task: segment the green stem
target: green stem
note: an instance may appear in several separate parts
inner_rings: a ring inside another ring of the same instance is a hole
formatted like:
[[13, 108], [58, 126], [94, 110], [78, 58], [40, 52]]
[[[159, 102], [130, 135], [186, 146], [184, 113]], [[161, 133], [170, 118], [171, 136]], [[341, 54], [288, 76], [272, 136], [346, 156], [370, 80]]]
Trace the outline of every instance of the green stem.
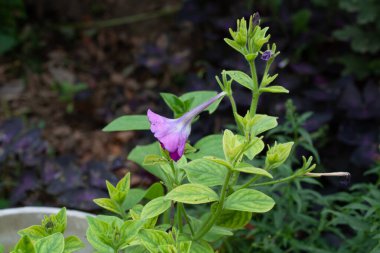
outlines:
[[257, 107], [258, 102], [260, 93], [259, 92], [259, 87], [256, 69], [255, 64], [253, 59], [252, 63], [251, 61], [248, 62], [250, 67], [251, 76], [253, 83], [254, 89], [252, 92], [252, 100], [250, 108], [250, 113], [251, 117], [254, 117], [256, 113]]
[[232, 172], [233, 171], [228, 170], [228, 172], [225, 178], [224, 184], [223, 184], [220, 195], [220, 199], [216, 210], [207, 221], [203, 223], [201, 227], [193, 238], [195, 240], [197, 240], [203, 237], [212, 227], [216, 221], [216, 220], [220, 215], [223, 209], [224, 202], [227, 194], [227, 190]]
[[[243, 189], [248, 187], [253, 183], [262, 177], [260, 175], [256, 175], [247, 182], [238, 188], [237, 190]], [[268, 170], [269, 169], [266, 165], [264, 168], [264, 170]]]
[[243, 189], [249, 187], [253, 182], [257, 181], [260, 177], [261, 176], [257, 175], [255, 176], [249, 180], [249, 181], [238, 188], [237, 190]]
[[230, 185], [233, 186], [231, 185], [235, 185], [239, 177], [239, 173], [240, 175], [239, 171], [234, 171], [231, 178], [232, 178]]
[[[240, 124], [238, 123], [237, 116], [238, 115], [237, 108], [235, 101], [232, 95], [230, 96], [228, 96], [228, 97], [230, 101], [233, 113], [234, 118], [236, 125], [240, 128]], [[242, 129], [239, 129], [240, 130], [242, 131]]]
[[[303, 175], [294, 174], [294, 175], [284, 178], [273, 181], [266, 182], [250, 185], [253, 187], [263, 186], [276, 184], [280, 183], [284, 183], [285, 182], [290, 181], [298, 177], [300, 177]], [[248, 183], [247, 183], [238, 188], [238, 190], [248, 187], [252, 182]], [[254, 178], [256, 178], [255, 176]]]
[[185, 209], [183, 203], [179, 203], [179, 207], [182, 209], [182, 213], [184, 217], [186, 222], [188, 225], [192, 236], [194, 236], [194, 231], [190, 220], [189, 217], [188, 217]]
[[267, 61], [263, 76], [262, 77], [260, 84], [260, 87], [264, 86], [263, 85], [263, 81], [266, 76], [268, 73], [271, 65], [273, 61], [274, 60], [271, 60]]
[[170, 224], [170, 214], [171, 208], [170, 208], [164, 212], [162, 220], [163, 224]]
[[279, 183], [281, 183], [295, 179], [295, 178], [299, 176], [296, 174], [288, 177], [273, 181], [272, 181], [261, 183], [251, 185], [254, 187], [260, 186], [271, 185]]
[[177, 208], [176, 212], [177, 210], [176, 215], [177, 217], [176, 218], [179, 231], [181, 234], [183, 231], [182, 215], [182, 210], [179, 205], [181, 203], [177, 202]]

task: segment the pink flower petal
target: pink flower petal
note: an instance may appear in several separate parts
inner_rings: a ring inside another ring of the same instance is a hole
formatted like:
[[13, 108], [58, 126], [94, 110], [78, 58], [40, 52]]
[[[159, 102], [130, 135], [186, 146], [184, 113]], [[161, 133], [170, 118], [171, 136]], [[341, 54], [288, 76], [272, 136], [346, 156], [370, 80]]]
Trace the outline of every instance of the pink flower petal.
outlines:
[[151, 130], [154, 135], [158, 140], [163, 148], [169, 152], [171, 158], [175, 161], [179, 160], [183, 156], [185, 148], [186, 142], [190, 133], [191, 129], [191, 125], [192, 119], [200, 113], [214, 102], [225, 95], [225, 92], [221, 92], [216, 96], [192, 109], [192, 110], [186, 113], [181, 117], [177, 119], [170, 119], [157, 114], [148, 109], [147, 113], [148, 119], [151, 125]]
[[158, 139], [162, 144], [167, 151], [172, 152], [176, 152], [178, 148], [179, 140], [179, 133], [177, 132], [173, 132], [159, 138]]
[[150, 120], [151, 126], [151, 131], [154, 133], [159, 132], [159, 131], [164, 129], [168, 129], [173, 120], [159, 115], [153, 112], [149, 109], [148, 108], [147, 114], [149, 122]]

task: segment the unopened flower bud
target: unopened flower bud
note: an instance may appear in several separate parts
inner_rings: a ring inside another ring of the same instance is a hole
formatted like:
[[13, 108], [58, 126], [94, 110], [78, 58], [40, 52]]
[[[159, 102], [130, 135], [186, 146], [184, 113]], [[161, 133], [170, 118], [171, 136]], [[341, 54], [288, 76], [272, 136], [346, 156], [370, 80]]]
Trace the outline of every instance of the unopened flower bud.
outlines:
[[271, 50], [267, 50], [263, 53], [262, 54], [261, 59], [265, 61], [268, 61], [272, 56], [273, 55]]

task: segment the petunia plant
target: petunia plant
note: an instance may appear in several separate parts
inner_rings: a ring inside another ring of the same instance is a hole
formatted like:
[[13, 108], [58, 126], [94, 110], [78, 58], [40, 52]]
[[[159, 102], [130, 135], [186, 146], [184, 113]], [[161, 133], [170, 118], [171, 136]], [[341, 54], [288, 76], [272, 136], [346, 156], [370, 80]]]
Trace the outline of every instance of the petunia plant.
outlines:
[[[95, 203], [113, 214], [88, 217], [87, 239], [97, 252], [107, 253], [124, 252], [169, 253], [201, 253], [216, 252], [214, 242], [229, 236], [249, 223], [254, 213], [265, 213], [274, 208], [275, 204], [270, 192], [262, 192], [257, 187], [261, 185], [272, 185], [289, 181], [302, 177], [320, 177], [326, 174], [312, 172], [316, 165], [312, 163], [312, 157], [303, 158], [299, 169], [294, 169], [292, 175], [284, 178], [279, 177], [277, 172], [286, 161], [292, 150], [293, 142], [264, 144], [263, 137], [265, 132], [274, 128], [278, 125], [276, 117], [257, 113], [258, 102], [262, 93], [289, 93], [283, 86], [274, 85], [277, 74], [270, 73], [270, 67], [279, 53], [275, 44], [269, 44], [268, 27], [261, 28], [258, 14], [254, 14], [247, 20], [243, 18], [237, 21], [236, 30], [230, 29], [231, 38], [226, 38], [225, 42], [244, 57], [250, 69], [249, 74], [239, 70], [224, 70], [215, 78], [221, 92], [209, 91], [190, 92], [179, 96], [167, 93], [161, 93], [162, 98], [173, 112], [173, 118], [162, 116], [147, 108], [147, 115], [130, 115], [117, 118], [102, 130], [107, 131], [150, 130], [157, 141], [151, 144], [137, 147], [129, 153], [128, 159], [133, 160], [160, 180], [145, 191], [130, 190], [130, 174], [128, 174], [116, 185], [106, 182], [109, 198], [94, 199]], [[191, 125], [204, 115], [198, 116], [204, 111], [214, 113], [222, 99], [229, 100], [236, 125], [217, 134], [205, 136], [195, 143], [190, 143], [188, 138], [191, 133]], [[238, 112], [233, 91], [238, 84], [249, 90], [252, 95], [250, 106], [245, 112]], [[263, 61], [265, 68], [263, 73], [258, 73], [256, 67], [257, 61]], [[197, 215], [196, 209], [204, 211], [202, 215]]]

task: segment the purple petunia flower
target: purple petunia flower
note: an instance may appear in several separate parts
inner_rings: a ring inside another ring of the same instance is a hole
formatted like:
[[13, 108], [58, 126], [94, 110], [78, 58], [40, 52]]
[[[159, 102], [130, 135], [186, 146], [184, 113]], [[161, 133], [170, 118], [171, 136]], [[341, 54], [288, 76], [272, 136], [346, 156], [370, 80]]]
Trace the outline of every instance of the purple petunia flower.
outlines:
[[163, 148], [169, 152], [170, 156], [174, 161], [178, 161], [182, 156], [184, 152], [186, 142], [190, 133], [191, 129], [191, 124], [193, 119], [204, 110], [213, 103], [226, 94], [225, 92], [221, 92], [216, 96], [192, 109], [192, 110], [186, 113], [179, 118], [175, 119], [170, 119], [157, 114], [148, 109], [147, 113], [148, 119], [151, 125], [151, 130], [154, 135], [158, 140]]
[[266, 50], [266, 51], [262, 53], [261, 59], [265, 61], [267, 61], [271, 58], [272, 54], [272, 51], [270, 50]]

